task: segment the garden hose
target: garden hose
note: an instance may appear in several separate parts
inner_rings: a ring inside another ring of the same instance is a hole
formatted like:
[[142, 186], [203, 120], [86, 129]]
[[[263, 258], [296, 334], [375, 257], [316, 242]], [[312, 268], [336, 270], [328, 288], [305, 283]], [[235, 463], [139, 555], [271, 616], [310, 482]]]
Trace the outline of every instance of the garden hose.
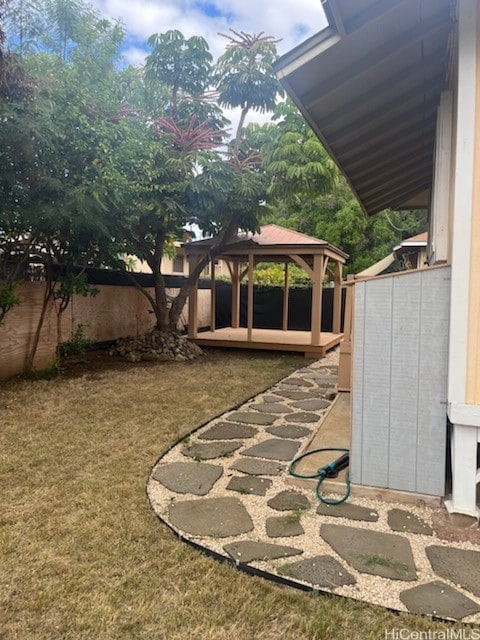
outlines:
[[[337, 505], [346, 501], [350, 494], [350, 479], [349, 472], [347, 469], [345, 481], [346, 488], [345, 493], [341, 499], [337, 500], [331, 500], [322, 496], [320, 492], [322, 484], [325, 478], [333, 478], [338, 476], [339, 471], [347, 467], [349, 463], [349, 450], [342, 448], [322, 448], [307, 452], [294, 459], [289, 466], [289, 473], [294, 477], [306, 479], [318, 479], [316, 487], [316, 495], [321, 502], [328, 505]], [[333, 462], [318, 469], [316, 473], [307, 475], [299, 474], [294, 471], [294, 467], [302, 460], [311, 455], [326, 451], [332, 451], [343, 452], [343, 455]]]

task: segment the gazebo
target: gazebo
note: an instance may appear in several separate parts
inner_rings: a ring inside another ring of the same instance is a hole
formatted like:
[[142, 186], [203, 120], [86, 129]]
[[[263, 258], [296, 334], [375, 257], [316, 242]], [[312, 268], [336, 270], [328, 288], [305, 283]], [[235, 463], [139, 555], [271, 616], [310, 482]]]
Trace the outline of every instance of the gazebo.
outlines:
[[[238, 235], [215, 259], [222, 259], [228, 266], [232, 282], [231, 327], [216, 329], [215, 324], [216, 297], [215, 292], [215, 268], [212, 260], [211, 280], [210, 330], [198, 332], [198, 287], [194, 288], [189, 298], [188, 317], [188, 338], [200, 345], [290, 351], [304, 351], [306, 356], [319, 357], [342, 341], [341, 324], [342, 296], [342, 268], [349, 255], [326, 242], [273, 224], [260, 227], [260, 233]], [[256, 265], [264, 262], [281, 263], [285, 264], [282, 329], [261, 329], [253, 327], [254, 295], [253, 271]], [[312, 282], [312, 301], [310, 331], [293, 331], [288, 329], [289, 289], [288, 280], [288, 264], [296, 264], [306, 271]], [[334, 286], [332, 332], [321, 331], [323, 284], [325, 276], [330, 276]], [[191, 272], [199, 259], [209, 253], [213, 240], [208, 239], [183, 244]], [[240, 285], [246, 276], [248, 284], [247, 307], [247, 327], [240, 327]]]

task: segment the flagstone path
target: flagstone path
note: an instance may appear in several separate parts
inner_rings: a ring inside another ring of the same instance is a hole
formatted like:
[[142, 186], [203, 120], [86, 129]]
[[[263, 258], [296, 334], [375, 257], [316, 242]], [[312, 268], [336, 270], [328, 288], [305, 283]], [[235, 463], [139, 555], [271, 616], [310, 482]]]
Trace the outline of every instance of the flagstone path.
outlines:
[[240, 568], [301, 588], [330, 592], [399, 610], [468, 622], [480, 622], [480, 531], [458, 531], [446, 524], [444, 512], [421, 504], [408, 506], [355, 497], [340, 505], [330, 506], [318, 502], [314, 488], [292, 487], [288, 467], [291, 461], [304, 450], [336, 396], [337, 355], [334, 351], [321, 360], [301, 369], [233, 411], [229, 411], [193, 432], [164, 455], [153, 468], [148, 484], [148, 494], [155, 513], [185, 541], [228, 559]]

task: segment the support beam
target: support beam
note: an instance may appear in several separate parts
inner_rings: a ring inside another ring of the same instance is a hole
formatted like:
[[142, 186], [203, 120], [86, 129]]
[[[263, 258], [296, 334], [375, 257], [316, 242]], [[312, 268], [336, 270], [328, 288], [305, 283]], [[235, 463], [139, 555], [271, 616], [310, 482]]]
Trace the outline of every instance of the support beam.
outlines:
[[232, 275], [232, 290], [231, 313], [231, 324], [232, 328], [239, 328], [240, 324], [240, 265], [238, 261], [233, 262]]
[[254, 309], [253, 304], [254, 304], [253, 287], [253, 280], [254, 258], [253, 254], [250, 253], [248, 256], [248, 288], [247, 311], [247, 335], [248, 341], [252, 341], [253, 329], [253, 313]]
[[283, 301], [283, 313], [282, 330], [287, 332], [288, 328], [288, 321], [289, 299], [289, 293], [288, 270], [288, 262], [285, 262], [284, 271], [284, 278]]
[[215, 260], [211, 260], [211, 265], [210, 291], [210, 330], [215, 332], [216, 322], [216, 291], [215, 268]]
[[315, 255], [313, 259], [312, 297], [311, 324], [311, 345], [317, 345], [320, 343], [321, 329], [322, 303], [322, 298], [323, 278], [325, 271], [327, 260], [323, 255]]
[[342, 264], [337, 262], [335, 266], [334, 277], [334, 285], [333, 308], [333, 314], [332, 333], [341, 333], [341, 321], [342, 299]]
[[[196, 338], [198, 330], [198, 281], [193, 287], [189, 296], [188, 313], [188, 338]], [[196, 266], [198, 260], [198, 256], [191, 256], [189, 259], [189, 273], [193, 272]]]

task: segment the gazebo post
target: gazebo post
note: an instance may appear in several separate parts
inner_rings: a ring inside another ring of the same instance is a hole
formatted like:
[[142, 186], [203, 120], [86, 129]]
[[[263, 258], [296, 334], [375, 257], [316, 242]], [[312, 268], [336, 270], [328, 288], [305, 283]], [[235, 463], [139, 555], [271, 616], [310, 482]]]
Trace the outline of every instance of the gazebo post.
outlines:
[[335, 266], [334, 277], [334, 285], [333, 308], [333, 315], [332, 332], [338, 334], [341, 332], [341, 320], [342, 298], [342, 265], [340, 262], [336, 262]]
[[253, 279], [254, 257], [252, 253], [248, 253], [248, 288], [247, 311], [247, 338], [250, 343], [252, 341], [253, 325]]
[[[197, 338], [198, 322], [198, 280], [193, 287], [189, 295], [188, 312], [188, 338]], [[197, 256], [190, 256], [188, 260], [189, 264], [189, 273], [192, 273], [197, 263]]]
[[283, 315], [282, 330], [287, 332], [288, 328], [288, 320], [289, 298], [289, 294], [288, 271], [288, 261], [286, 261], [284, 271], [284, 279], [283, 302]]
[[210, 292], [210, 329], [212, 332], [215, 331], [216, 325], [216, 291], [215, 268], [215, 261], [216, 260], [212, 259], [211, 264]]
[[327, 259], [322, 255], [313, 255], [313, 262], [312, 295], [311, 326], [311, 344], [316, 345], [320, 344], [321, 330], [322, 300], [324, 261]]
[[231, 324], [232, 328], [239, 328], [240, 324], [240, 264], [238, 260], [233, 260], [232, 279], [232, 291], [231, 314]]

